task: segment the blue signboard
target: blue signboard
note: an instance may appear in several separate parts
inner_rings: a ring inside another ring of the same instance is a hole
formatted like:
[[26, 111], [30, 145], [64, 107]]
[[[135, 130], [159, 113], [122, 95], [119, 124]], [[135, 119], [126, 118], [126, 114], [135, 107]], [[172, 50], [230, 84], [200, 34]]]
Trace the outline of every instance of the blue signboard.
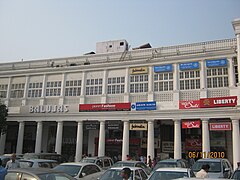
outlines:
[[179, 64], [179, 69], [182, 70], [198, 69], [199, 69], [199, 62], [190, 62], [188, 63], [183, 63]]
[[225, 58], [221, 59], [211, 60], [206, 60], [206, 66], [209, 67], [222, 67], [227, 66], [227, 59]]
[[132, 110], [140, 111], [145, 110], [156, 110], [156, 101], [151, 101], [153, 102], [137, 102], [132, 104], [131, 106]]
[[166, 64], [168, 65], [154, 66], [154, 71], [155, 73], [164, 72], [172, 72], [173, 68], [172, 69], [172, 64]]

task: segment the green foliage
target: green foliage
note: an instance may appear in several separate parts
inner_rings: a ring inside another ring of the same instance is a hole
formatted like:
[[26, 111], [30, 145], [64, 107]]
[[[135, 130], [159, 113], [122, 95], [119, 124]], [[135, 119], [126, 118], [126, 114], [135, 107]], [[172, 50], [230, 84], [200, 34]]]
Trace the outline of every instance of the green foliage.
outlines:
[[7, 121], [8, 111], [7, 106], [3, 104], [0, 102], [0, 134], [2, 134], [6, 133], [7, 127]]

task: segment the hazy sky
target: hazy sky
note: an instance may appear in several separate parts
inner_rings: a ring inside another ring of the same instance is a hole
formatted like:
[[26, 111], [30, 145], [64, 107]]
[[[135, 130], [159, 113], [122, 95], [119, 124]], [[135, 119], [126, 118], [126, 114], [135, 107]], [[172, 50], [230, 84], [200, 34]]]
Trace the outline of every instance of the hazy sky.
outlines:
[[96, 42], [121, 39], [126, 39], [132, 48], [146, 43], [150, 43], [154, 47], [168, 46], [182, 44], [230, 38], [235, 37], [231, 22], [235, 19], [240, 17], [240, 0], [0, 0], [0, 63], [24, 60], [42, 59], [51, 58], [75, 56], [79, 56], [96, 49]]

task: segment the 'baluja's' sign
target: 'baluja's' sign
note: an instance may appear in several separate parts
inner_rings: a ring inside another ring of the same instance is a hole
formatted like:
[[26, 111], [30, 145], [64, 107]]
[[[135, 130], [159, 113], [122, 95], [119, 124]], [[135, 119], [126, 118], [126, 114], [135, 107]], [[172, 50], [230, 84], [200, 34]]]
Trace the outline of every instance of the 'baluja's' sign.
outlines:
[[29, 112], [32, 113], [65, 113], [69, 111], [68, 106], [69, 105], [39, 105], [37, 106], [30, 106], [29, 108]]

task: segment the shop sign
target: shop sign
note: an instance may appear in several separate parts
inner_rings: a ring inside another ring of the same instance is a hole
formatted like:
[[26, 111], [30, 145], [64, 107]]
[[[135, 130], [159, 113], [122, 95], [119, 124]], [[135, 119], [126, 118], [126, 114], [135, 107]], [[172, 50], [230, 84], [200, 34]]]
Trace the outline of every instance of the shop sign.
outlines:
[[182, 128], [184, 129], [199, 128], [200, 128], [200, 121], [199, 120], [197, 121], [183, 121], [182, 124]]
[[66, 105], [39, 105], [37, 106], [29, 106], [29, 112], [32, 113], [65, 113], [69, 111], [68, 107], [70, 106]]
[[179, 68], [181, 71], [186, 70], [195, 69], [199, 69], [199, 62], [189, 62], [187, 63], [183, 63], [179, 64]]
[[[167, 153], [173, 153], [174, 151], [174, 142], [170, 141], [162, 141], [162, 152]], [[182, 141], [181, 145], [182, 149], [182, 152], [185, 152], [185, 145]]]
[[99, 122], [95, 121], [85, 121], [84, 124], [84, 129], [87, 130], [95, 130], [99, 129], [99, 125], [100, 127]]
[[187, 139], [185, 140], [186, 150], [202, 150], [202, 140], [200, 139]]
[[[141, 148], [147, 148], [147, 138], [142, 138], [141, 141]], [[160, 139], [154, 138], [154, 148], [160, 148]]]
[[135, 68], [130, 68], [130, 73], [131, 75], [138, 74], [147, 74], [148, 72], [148, 67], [133, 67]]
[[147, 130], [147, 123], [130, 123], [130, 130], [139, 130], [139, 131], [143, 130]]
[[131, 106], [132, 110], [140, 111], [149, 110], [156, 110], [156, 101], [151, 101], [153, 102], [140, 102], [132, 103]]
[[200, 99], [200, 107], [203, 108], [221, 107], [233, 107], [237, 105], [237, 96], [230, 96], [228, 97], [224, 97], [210, 98], [206, 98]]
[[154, 66], [154, 71], [155, 73], [166, 72], [172, 72], [173, 71], [172, 64], [166, 64], [168, 65]]
[[[121, 145], [123, 141], [122, 139], [114, 138], [106, 138], [105, 141], [106, 144], [113, 145]], [[139, 145], [141, 140], [138, 138], [130, 138], [129, 140], [129, 144], [134, 145]], [[99, 142], [99, 138], [95, 138], [95, 144], [98, 144]]]
[[106, 124], [106, 129], [111, 130], [119, 130], [120, 128], [120, 124], [118, 123], [110, 123]]
[[209, 123], [210, 127], [210, 130], [215, 131], [221, 130], [224, 131], [231, 130], [231, 123], [229, 122], [225, 122], [221, 123]]
[[226, 141], [223, 137], [223, 139], [221, 138], [217, 138], [219, 139], [211, 139], [211, 146], [214, 147], [226, 147]]
[[79, 104], [79, 112], [96, 111], [130, 111], [131, 109], [131, 103], [109, 103], [107, 104]]
[[189, 100], [187, 101], [179, 101], [179, 109], [190, 109], [199, 108], [200, 106], [200, 100]]
[[209, 67], [222, 67], [227, 66], [227, 59], [225, 58], [221, 59], [211, 60], [206, 60], [206, 66]]

